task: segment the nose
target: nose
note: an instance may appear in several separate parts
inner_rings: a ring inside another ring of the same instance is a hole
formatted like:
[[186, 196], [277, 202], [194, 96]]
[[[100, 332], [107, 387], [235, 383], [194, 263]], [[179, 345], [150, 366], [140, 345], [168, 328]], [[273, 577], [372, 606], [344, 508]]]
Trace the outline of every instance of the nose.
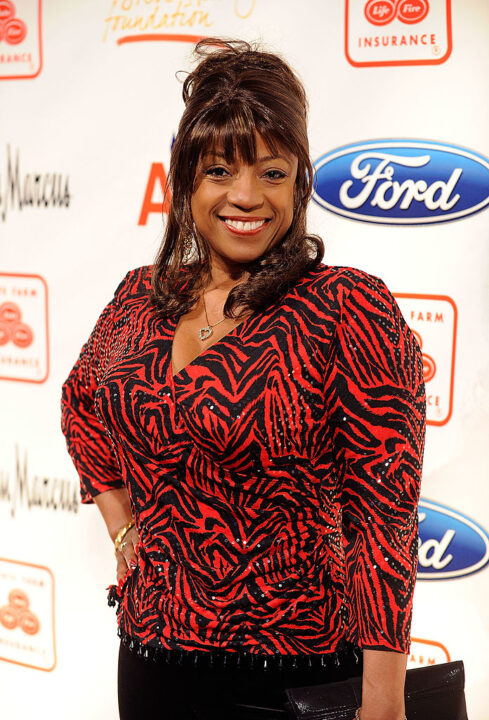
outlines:
[[228, 198], [229, 203], [242, 210], [250, 211], [259, 208], [263, 205], [263, 194], [260, 188], [260, 182], [256, 175], [256, 170], [250, 166], [244, 166], [233, 180], [228, 192]]

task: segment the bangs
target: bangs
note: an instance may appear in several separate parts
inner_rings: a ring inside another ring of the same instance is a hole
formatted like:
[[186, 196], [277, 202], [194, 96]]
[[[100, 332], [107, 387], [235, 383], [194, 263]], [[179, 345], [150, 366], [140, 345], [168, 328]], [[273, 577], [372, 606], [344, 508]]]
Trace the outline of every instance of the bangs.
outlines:
[[271, 156], [277, 156], [281, 154], [281, 149], [295, 154], [287, 142], [279, 127], [275, 127], [272, 121], [263, 117], [258, 117], [244, 104], [236, 102], [224, 105], [220, 105], [209, 110], [199, 118], [191, 130], [190, 141], [190, 152], [192, 160], [192, 165], [196, 166], [204, 153], [212, 152], [223, 153], [227, 163], [233, 163], [238, 158], [250, 165], [255, 163], [257, 158], [256, 141], [255, 132], [261, 136]]

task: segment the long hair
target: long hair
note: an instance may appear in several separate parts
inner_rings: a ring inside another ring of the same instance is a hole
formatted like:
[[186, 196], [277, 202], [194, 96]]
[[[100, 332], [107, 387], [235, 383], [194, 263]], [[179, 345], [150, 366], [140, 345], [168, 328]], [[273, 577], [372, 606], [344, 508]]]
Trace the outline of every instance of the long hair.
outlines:
[[[164, 236], [153, 266], [150, 300], [161, 314], [184, 314], [192, 308], [201, 290], [211, 279], [209, 250], [204, 239], [194, 232], [191, 203], [197, 165], [202, 153], [221, 147], [227, 162], [234, 162], [236, 155], [246, 163], [253, 164], [256, 159], [255, 133], [259, 134], [272, 154], [279, 154], [281, 147], [298, 158], [298, 166], [294, 192], [294, 213], [291, 225], [284, 237], [261, 256], [247, 264], [248, 280], [235, 286], [229, 293], [223, 309], [225, 316], [235, 318], [233, 310], [238, 306], [243, 308], [240, 315], [275, 304], [294, 283], [320, 262], [324, 254], [323, 240], [306, 232], [306, 209], [312, 192], [313, 170], [309, 156], [307, 129], [307, 101], [303, 85], [289, 66], [276, 54], [260, 51], [247, 42], [217, 39], [203, 39], [196, 45], [195, 53], [201, 61], [186, 78], [183, 85], [184, 110], [172, 149], [166, 192], [171, 199]], [[192, 261], [184, 264], [185, 240], [188, 246], [189, 238], [193, 244]]]

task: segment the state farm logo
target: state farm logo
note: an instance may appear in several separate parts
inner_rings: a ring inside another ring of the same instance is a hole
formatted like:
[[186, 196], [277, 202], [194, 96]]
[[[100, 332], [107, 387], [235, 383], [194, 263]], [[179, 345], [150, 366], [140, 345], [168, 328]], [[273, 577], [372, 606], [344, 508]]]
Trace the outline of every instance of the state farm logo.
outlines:
[[478, 523], [457, 511], [434, 502], [421, 499], [419, 503], [418, 517], [419, 519], [418, 580], [438, 580], [459, 578], [479, 571], [485, 568], [489, 562], [489, 535]]
[[25, 38], [27, 34], [27, 26], [23, 20], [15, 16], [16, 11], [14, 3], [9, 0], [0, 0], [0, 43], [3, 39], [7, 44], [16, 45], [22, 42]]
[[42, 64], [41, 24], [41, 0], [25, 0], [15, 3], [11, 0], [0, 0], [0, 79], [19, 79], [36, 77], [40, 72]]
[[25, 323], [21, 321], [22, 313], [18, 304], [13, 302], [0, 303], [0, 346], [8, 344], [10, 342], [19, 347], [26, 348], [32, 344], [33, 340], [33, 332], [31, 327]]
[[[425, 383], [429, 382], [435, 377], [437, 369], [435, 360], [432, 356], [427, 354], [428, 353], [422, 352], [423, 368], [423, 378]], [[419, 332], [413, 331], [421, 350], [423, 350], [423, 339]]]
[[0, 379], [39, 383], [45, 382], [49, 372], [49, 355], [48, 332], [47, 285], [42, 277], [35, 275], [7, 274], [0, 273]]
[[452, 415], [453, 405], [454, 382], [457, 324], [457, 307], [453, 299], [447, 296], [403, 293], [393, 293], [407, 323], [416, 336], [422, 352], [424, 381], [426, 389], [426, 420], [428, 425], [445, 425]]
[[26, 635], [34, 635], [39, 632], [40, 624], [38, 616], [29, 608], [30, 602], [29, 598], [26, 592], [18, 588], [13, 588], [8, 595], [8, 604], [0, 606], [0, 623], [7, 629], [12, 630], [18, 626]]
[[386, 25], [392, 22], [396, 18], [402, 22], [408, 24], [414, 24], [419, 22], [425, 18], [429, 10], [429, 4], [427, 0], [397, 0], [397, 2], [390, 0], [368, 0], [365, 6], [365, 16], [369, 22], [375, 25]]
[[50, 569], [42, 566], [0, 557], [0, 659], [17, 664], [46, 671], [53, 670], [56, 664], [54, 615], [54, 578]]
[[347, 60], [356, 67], [369, 66], [394, 65], [439, 64], [447, 60], [452, 50], [451, 11], [450, 0], [379, 0], [346, 0], [345, 49]]
[[441, 642], [413, 637], [411, 639], [411, 647], [408, 659], [408, 669], [418, 667], [429, 666], [437, 664], [450, 662], [451, 658], [447, 649]]
[[356, 143], [338, 148], [323, 155], [315, 163], [315, 185], [313, 199], [323, 208], [347, 218], [364, 222], [399, 225], [429, 224], [461, 219], [484, 209], [489, 205], [489, 160], [476, 152], [458, 146], [441, 143], [399, 139]]

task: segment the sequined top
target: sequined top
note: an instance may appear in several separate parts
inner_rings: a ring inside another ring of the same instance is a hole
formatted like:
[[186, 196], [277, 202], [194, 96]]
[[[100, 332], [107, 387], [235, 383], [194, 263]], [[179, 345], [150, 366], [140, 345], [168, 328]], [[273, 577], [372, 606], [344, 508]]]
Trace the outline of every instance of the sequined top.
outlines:
[[318, 264], [289, 289], [282, 301], [264, 311], [256, 311], [172, 377], [171, 349], [178, 316], [160, 317], [148, 300], [151, 266], [129, 271], [103, 312], [62, 388], [62, 429], [79, 475], [82, 503], [92, 503], [94, 495], [116, 488], [127, 488], [139, 536], [136, 567], [108, 589], [108, 604], [117, 605], [118, 633], [145, 649], [245, 652], [252, 655], [311, 656], [337, 651], [346, 642], [361, 647], [408, 652], [417, 555], [417, 509], [425, 436], [425, 394], [421, 351], [385, 282], [359, 269]]

